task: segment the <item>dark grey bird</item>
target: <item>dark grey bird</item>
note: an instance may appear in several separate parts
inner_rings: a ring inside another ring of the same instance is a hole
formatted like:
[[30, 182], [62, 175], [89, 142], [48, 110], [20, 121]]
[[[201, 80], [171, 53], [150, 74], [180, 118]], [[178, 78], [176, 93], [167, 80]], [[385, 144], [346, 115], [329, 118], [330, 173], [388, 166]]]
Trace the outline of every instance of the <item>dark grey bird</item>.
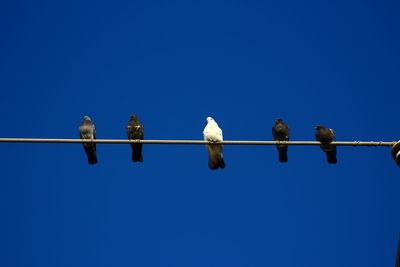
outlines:
[[[89, 116], [84, 116], [83, 121], [79, 127], [80, 138], [83, 139], [88, 139], [92, 140], [96, 139], [96, 131], [95, 126], [91, 120]], [[96, 143], [92, 143], [86, 142], [88, 143], [82, 143], [85, 151], [87, 155], [89, 165], [90, 164], [95, 164], [98, 162], [96, 152]]]
[[[275, 124], [272, 128], [272, 133], [275, 141], [287, 141], [289, 140], [290, 130], [288, 126], [282, 119], [278, 118], [277, 118], [275, 122]], [[276, 146], [279, 152], [279, 161], [282, 162], [287, 162], [288, 160], [287, 152], [288, 150], [288, 145], [280, 144]]]
[[330, 129], [325, 127], [321, 125], [316, 125], [318, 126], [315, 126], [316, 131], [315, 136], [317, 141], [321, 142], [320, 148], [326, 153], [328, 163], [333, 164], [337, 163], [336, 152], [336, 145], [332, 145], [331, 142], [336, 141], [336, 137], [333, 129]]
[[[127, 131], [128, 139], [131, 140], [139, 140], [137, 139], [143, 140], [144, 136], [144, 130], [143, 126], [139, 120], [138, 119], [136, 115], [132, 114], [130, 117], [130, 121], [128, 123], [127, 127]], [[135, 162], [143, 162], [142, 149], [142, 144], [131, 144], [132, 154], [132, 161]]]

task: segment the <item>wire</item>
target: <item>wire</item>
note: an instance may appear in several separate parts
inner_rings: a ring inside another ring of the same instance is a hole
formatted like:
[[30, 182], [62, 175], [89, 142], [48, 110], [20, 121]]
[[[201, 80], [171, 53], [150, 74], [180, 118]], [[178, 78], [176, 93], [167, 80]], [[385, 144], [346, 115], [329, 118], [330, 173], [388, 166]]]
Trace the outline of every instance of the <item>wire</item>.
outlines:
[[[49, 139], [27, 138], [0, 138], [0, 143], [61, 143], [90, 143], [113, 144], [161, 144], [184, 145], [199, 145], [212, 144], [235, 145], [275, 145], [280, 144], [302, 146], [302, 145], [307, 146], [307, 145], [316, 146], [320, 145], [322, 143], [315, 141], [225, 141], [214, 143], [206, 141], [194, 140], [134, 140], [112, 139], [93, 139], [95, 140], [87, 139]], [[344, 146], [383, 146], [390, 147], [397, 143], [396, 141], [389, 142], [363, 141], [349, 141], [341, 142], [332, 142], [331, 145]]]

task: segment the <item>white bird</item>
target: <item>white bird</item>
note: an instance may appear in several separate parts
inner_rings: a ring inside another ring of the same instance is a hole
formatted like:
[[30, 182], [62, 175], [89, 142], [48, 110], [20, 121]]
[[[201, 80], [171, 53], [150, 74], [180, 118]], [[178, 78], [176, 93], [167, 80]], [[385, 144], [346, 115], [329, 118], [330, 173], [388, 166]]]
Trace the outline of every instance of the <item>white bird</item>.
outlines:
[[[223, 148], [221, 144], [207, 144], [206, 146], [209, 156], [209, 160], [208, 165], [210, 169], [214, 170], [220, 168], [225, 168], [225, 163], [224, 161], [222, 152]], [[207, 122], [208, 122], [203, 132], [204, 139], [205, 141], [214, 142], [219, 142], [223, 141], [222, 131], [219, 127], [218, 125], [212, 117], [207, 117]]]

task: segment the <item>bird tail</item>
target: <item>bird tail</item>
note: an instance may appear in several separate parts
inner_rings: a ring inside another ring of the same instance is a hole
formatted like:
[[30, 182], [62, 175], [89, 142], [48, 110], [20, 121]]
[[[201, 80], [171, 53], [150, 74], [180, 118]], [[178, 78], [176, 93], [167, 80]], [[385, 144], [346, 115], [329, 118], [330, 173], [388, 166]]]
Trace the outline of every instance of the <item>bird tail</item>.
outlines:
[[208, 165], [210, 169], [215, 170], [219, 168], [225, 168], [225, 166], [226, 166], [223, 158], [222, 149], [223, 151], [222, 145], [210, 144], [212, 145], [206, 145], [207, 150], [209, 154], [209, 158]]
[[215, 170], [219, 168], [219, 163], [216, 161], [215, 161], [210, 158], [208, 164], [208, 165], [211, 170]]
[[226, 165], [225, 164], [223, 157], [221, 157], [221, 159], [219, 161], [219, 166], [221, 169], [225, 168]]
[[142, 149], [142, 145], [140, 144], [134, 144], [136, 145], [131, 145], [132, 151], [132, 161], [135, 162], [143, 162]]
[[326, 151], [326, 155], [328, 163], [331, 164], [336, 164], [337, 162], [336, 152], [336, 148], [330, 151]]
[[92, 146], [84, 146], [84, 149], [86, 153], [88, 159], [88, 163], [92, 165], [98, 163], [96, 152], [96, 148]]
[[210, 156], [209, 160], [208, 165], [210, 169], [215, 170], [219, 168], [224, 169], [226, 165], [223, 158], [222, 157], [219, 159], [211, 158]]
[[283, 163], [287, 162], [288, 161], [287, 150], [279, 150], [279, 161]]
[[91, 155], [89, 156], [88, 154], [88, 163], [92, 165], [95, 164], [99, 163], [98, 162], [96, 154]]
[[279, 161], [283, 163], [288, 161], [287, 151], [287, 149], [288, 151], [287, 146], [281, 146], [283, 145], [279, 146], [276, 147], [278, 147], [279, 155]]

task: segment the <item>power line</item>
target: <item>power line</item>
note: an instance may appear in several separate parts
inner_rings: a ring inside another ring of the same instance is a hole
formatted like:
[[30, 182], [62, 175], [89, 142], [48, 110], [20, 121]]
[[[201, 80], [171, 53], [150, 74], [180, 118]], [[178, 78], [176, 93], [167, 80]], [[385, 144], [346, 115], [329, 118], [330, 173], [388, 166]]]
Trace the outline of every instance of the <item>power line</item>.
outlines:
[[[212, 142], [205, 141], [199, 140], [135, 140], [113, 139], [96, 139], [92, 140], [88, 139], [55, 139], [33, 138], [0, 138], [0, 143], [89, 143], [112, 144], [161, 144], [184, 145], [199, 145], [212, 144]], [[222, 141], [215, 144], [232, 145], [275, 145], [280, 144], [301, 146], [305, 146], [309, 145], [314, 146], [319, 146], [321, 143], [317, 141]], [[396, 141], [387, 142], [379, 141], [339, 141], [330, 143], [333, 145], [342, 146], [380, 146], [391, 147], [398, 142]]]
[[[0, 143], [89, 143], [112, 144], [159, 144], [182, 145], [202, 145], [211, 144], [234, 145], [270, 145], [274, 146], [279, 144], [301, 146], [318, 146], [322, 144], [317, 141], [224, 141], [215, 143], [201, 140], [147, 140], [107, 139], [56, 139], [34, 138], [0, 138]], [[400, 168], [400, 141], [393, 141], [389, 142], [379, 141], [337, 141], [335, 142], [331, 142], [332, 145], [341, 146], [353, 146], [382, 147], [391, 147], [392, 157]]]

